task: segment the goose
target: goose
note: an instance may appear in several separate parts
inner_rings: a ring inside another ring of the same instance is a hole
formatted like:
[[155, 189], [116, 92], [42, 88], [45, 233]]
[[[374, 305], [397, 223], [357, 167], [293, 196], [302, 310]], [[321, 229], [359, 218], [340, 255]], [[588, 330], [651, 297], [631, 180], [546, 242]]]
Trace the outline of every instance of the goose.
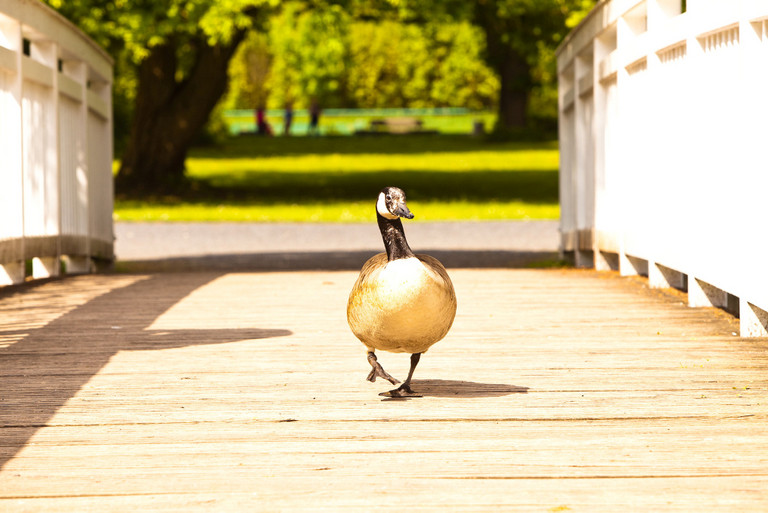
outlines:
[[367, 347], [367, 359], [372, 368], [367, 379], [373, 383], [378, 376], [394, 384], [401, 383], [385, 371], [377, 360], [375, 350], [399, 353], [411, 353], [410, 368], [407, 378], [399, 387], [379, 395], [390, 397], [422, 397], [410, 387], [413, 374], [422, 354], [447, 334], [454, 320], [457, 304], [454, 288], [446, 269], [437, 259], [428, 255], [414, 254], [408, 244], [400, 218], [414, 219], [407, 205], [404, 191], [396, 187], [386, 187], [380, 191], [376, 203], [377, 221], [386, 251], [370, 258], [363, 266], [350, 294], [347, 306], [347, 319], [352, 332]]

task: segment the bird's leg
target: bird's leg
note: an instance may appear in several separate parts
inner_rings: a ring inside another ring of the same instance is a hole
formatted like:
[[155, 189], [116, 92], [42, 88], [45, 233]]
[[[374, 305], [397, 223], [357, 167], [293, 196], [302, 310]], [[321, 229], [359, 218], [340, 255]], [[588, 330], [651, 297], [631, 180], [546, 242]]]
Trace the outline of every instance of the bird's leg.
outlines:
[[367, 359], [372, 367], [372, 371], [369, 374], [367, 378], [368, 381], [375, 382], [376, 377], [380, 377], [389, 381], [390, 383], [395, 384], [399, 383], [399, 380], [398, 380], [387, 373], [378, 362], [375, 354], [373, 351], [369, 351]]
[[422, 397], [422, 395], [414, 392], [410, 387], [411, 380], [415, 369], [420, 359], [421, 353], [415, 353], [411, 355], [411, 360], [410, 369], [406, 380], [399, 388], [382, 393], [379, 395], [390, 397]]

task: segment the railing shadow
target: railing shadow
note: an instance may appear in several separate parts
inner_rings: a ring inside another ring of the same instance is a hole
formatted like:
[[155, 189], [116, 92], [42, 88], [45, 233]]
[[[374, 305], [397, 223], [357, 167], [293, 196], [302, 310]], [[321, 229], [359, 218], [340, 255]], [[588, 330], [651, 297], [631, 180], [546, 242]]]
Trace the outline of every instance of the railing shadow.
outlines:
[[286, 329], [168, 329], [158, 330], [148, 329], [158, 317], [191, 293], [221, 274], [173, 274], [152, 276], [94, 298], [40, 328], [17, 331], [20, 340], [0, 350], [0, 457], [0, 469], [23, 448], [37, 430], [48, 425], [53, 416], [70, 399], [120, 351], [166, 349], [286, 336], [293, 333]]

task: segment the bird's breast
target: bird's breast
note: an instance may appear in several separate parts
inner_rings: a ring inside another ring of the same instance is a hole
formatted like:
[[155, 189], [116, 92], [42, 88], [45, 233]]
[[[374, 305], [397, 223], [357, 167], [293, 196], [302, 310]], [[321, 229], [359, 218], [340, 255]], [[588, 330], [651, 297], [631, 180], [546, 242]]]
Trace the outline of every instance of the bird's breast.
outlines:
[[456, 302], [452, 285], [446, 276], [432, 269], [417, 257], [390, 261], [357, 283], [351, 295], [348, 310], [348, 320], [353, 331], [367, 346], [390, 351], [423, 352], [432, 344], [444, 337], [451, 325], [456, 312]]

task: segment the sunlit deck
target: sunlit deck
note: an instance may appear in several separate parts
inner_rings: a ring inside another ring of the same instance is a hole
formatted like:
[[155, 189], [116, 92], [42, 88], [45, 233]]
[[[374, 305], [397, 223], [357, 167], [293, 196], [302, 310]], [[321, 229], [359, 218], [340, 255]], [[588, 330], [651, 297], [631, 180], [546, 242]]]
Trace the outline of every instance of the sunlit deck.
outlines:
[[[717, 310], [687, 308], [677, 293], [647, 290], [641, 281], [606, 273], [566, 270], [452, 270], [460, 309], [452, 333], [423, 357], [413, 386], [426, 397], [408, 400], [381, 400], [389, 383], [364, 381], [369, 368], [363, 348], [346, 327], [345, 303], [355, 272], [217, 273], [84, 276], [2, 291], [0, 300], [0, 510], [5, 511], [365, 511], [389, 509], [412, 511], [617, 511], [617, 505], [646, 511], [764, 511], [768, 502], [768, 353], [765, 339], [738, 339], [736, 321]], [[402, 378], [408, 365], [406, 356], [382, 353], [379, 360], [390, 373]]]

